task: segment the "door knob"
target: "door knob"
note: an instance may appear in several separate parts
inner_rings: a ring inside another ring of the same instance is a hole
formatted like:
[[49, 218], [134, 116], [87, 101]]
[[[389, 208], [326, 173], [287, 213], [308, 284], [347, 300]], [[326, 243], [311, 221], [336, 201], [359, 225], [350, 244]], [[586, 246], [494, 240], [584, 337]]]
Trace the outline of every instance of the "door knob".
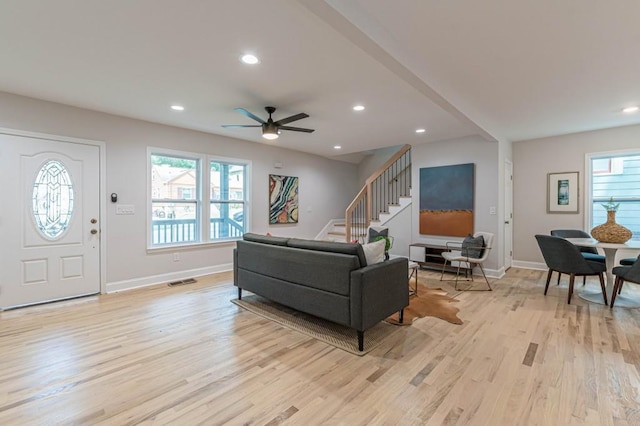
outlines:
[[97, 223], [97, 219], [93, 218], [90, 220], [90, 223], [94, 224]]
[[507, 224], [511, 223], [508, 221], [503, 222], [506, 224]]
[[97, 229], [91, 229], [90, 233], [93, 235], [97, 234], [98, 230], [97, 232]]

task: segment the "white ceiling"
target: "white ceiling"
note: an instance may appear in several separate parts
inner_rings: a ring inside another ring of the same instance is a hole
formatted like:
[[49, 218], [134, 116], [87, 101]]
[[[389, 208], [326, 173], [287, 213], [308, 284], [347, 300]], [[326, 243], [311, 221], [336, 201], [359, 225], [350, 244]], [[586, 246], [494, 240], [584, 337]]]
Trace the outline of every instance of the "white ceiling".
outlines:
[[[490, 0], [476, 1], [404, 0], [400, 3], [383, 0], [108, 0], [0, 0], [0, 90], [94, 110], [289, 148], [355, 162], [361, 152], [390, 145], [417, 144], [472, 135], [512, 141], [640, 123], [640, 114], [622, 114], [622, 107], [640, 103], [640, 2], [633, 0], [534, 1]], [[266, 119], [266, 105], [276, 106], [275, 120], [304, 111], [311, 117], [288, 125], [317, 129], [313, 134], [284, 132], [276, 142], [265, 142], [257, 128], [223, 129], [221, 124], [257, 124], [232, 109], [240, 106]], [[247, 67], [238, 60], [245, 51], [260, 56], [261, 64]], [[186, 106], [183, 112], [171, 111], [169, 106], [176, 103]], [[358, 114], [350, 108], [359, 102], [367, 108]], [[413, 131], [421, 126], [428, 131], [420, 136]]]

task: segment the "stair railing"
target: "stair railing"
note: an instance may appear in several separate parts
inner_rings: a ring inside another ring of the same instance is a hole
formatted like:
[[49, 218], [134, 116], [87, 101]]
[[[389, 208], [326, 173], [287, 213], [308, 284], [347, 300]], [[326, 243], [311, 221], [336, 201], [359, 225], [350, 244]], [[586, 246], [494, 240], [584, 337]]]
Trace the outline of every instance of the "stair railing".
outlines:
[[346, 220], [345, 229], [347, 242], [363, 239], [371, 222], [378, 220], [380, 212], [386, 212], [389, 205], [398, 204], [401, 197], [410, 195], [411, 183], [411, 145], [405, 145], [369, 177], [365, 180], [365, 184], [345, 211]]

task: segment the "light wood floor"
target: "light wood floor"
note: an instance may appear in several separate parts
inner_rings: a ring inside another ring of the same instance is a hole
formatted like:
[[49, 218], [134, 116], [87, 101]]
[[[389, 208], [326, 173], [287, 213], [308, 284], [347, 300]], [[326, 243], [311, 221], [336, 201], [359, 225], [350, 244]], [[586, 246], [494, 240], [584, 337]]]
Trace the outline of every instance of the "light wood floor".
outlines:
[[[245, 424], [443, 425], [534, 425], [640, 425], [640, 310], [613, 309], [584, 301], [575, 295], [570, 306], [566, 304], [567, 279], [543, 296], [545, 273], [512, 268], [504, 279], [493, 281], [494, 292], [465, 292], [457, 296], [463, 326], [423, 317], [410, 327], [402, 327], [369, 354], [360, 358], [250, 314], [228, 301], [236, 295], [229, 273], [200, 278], [196, 284], [175, 287], [161, 286], [10, 311], [0, 313], [0, 425], [103, 424], [113, 425], [152, 424], [194, 425]], [[433, 273], [420, 271], [420, 280], [432, 287], [440, 286]], [[594, 279], [586, 285], [598, 288]]]

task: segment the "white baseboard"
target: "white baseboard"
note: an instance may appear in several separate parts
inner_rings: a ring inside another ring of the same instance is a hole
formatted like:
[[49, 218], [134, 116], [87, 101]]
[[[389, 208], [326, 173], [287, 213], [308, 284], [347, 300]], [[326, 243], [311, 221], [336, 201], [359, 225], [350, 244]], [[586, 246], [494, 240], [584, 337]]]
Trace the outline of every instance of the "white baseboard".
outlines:
[[514, 260], [512, 264], [513, 267], [521, 268], [526, 269], [543, 270], [547, 270], [548, 268], [545, 263], [536, 262], [522, 261], [516, 261]]
[[217, 273], [229, 271], [233, 270], [233, 264], [229, 263], [210, 267], [187, 270], [139, 278], [115, 282], [107, 283], [106, 288], [106, 293], [111, 293], [129, 290], [144, 287], [166, 283], [179, 280]]

